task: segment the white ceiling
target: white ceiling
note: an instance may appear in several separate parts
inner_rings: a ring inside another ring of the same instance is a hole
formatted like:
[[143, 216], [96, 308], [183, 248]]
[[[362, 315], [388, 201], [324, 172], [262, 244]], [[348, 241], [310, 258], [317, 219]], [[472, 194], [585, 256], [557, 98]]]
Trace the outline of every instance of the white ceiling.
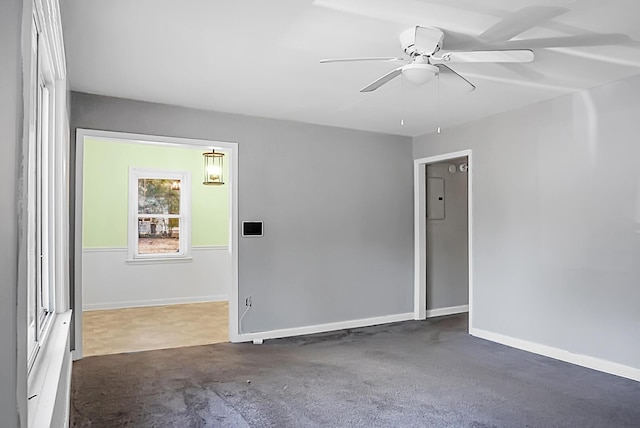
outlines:
[[[108, 0], [62, 0], [63, 26], [71, 89], [79, 91], [213, 110], [412, 136], [433, 132], [439, 124], [444, 128], [602, 84], [640, 74], [640, 0], [295, 0]], [[498, 23], [509, 22], [523, 31], [511, 41], [568, 36], [598, 44], [615, 42], [611, 45], [562, 48], [536, 48], [546, 43], [521, 41], [519, 47], [533, 46], [536, 57], [533, 63], [512, 65], [488, 64], [459, 64], [451, 67], [477, 85], [476, 92], [460, 93], [441, 85], [439, 98], [436, 80], [419, 88], [399, 78], [373, 92], [360, 94], [360, 89], [399, 64], [375, 62], [319, 64], [321, 58], [365, 56], [403, 56], [398, 36], [403, 30], [416, 25], [437, 27], [445, 30], [444, 48], [480, 49], [486, 46], [476, 37]], [[630, 40], [608, 35], [612, 33], [627, 35]]]

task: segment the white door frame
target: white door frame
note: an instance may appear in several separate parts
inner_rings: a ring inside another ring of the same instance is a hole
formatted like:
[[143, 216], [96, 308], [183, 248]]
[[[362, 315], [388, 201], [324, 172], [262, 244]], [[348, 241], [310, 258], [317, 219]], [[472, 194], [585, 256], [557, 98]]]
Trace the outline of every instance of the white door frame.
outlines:
[[419, 320], [425, 319], [427, 314], [426, 305], [426, 259], [427, 239], [426, 208], [426, 165], [463, 157], [468, 157], [468, 257], [468, 269], [469, 303], [468, 307], [469, 317], [469, 331], [472, 327], [473, 290], [472, 223], [472, 201], [473, 177], [472, 150], [468, 149], [414, 160], [414, 291], [414, 319]]
[[159, 144], [177, 147], [201, 148], [205, 150], [216, 149], [226, 150], [230, 153], [229, 172], [230, 201], [229, 224], [229, 247], [231, 262], [231, 282], [229, 292], [229, 341], [234, 342], [240, 341], [238, 330], [238, 185], [238, 143], [186, 138], [159, 136], [78, 128], [76, 132], [76, 150], [75, 207], [75, 252], [74, 256], [75, 268], [73, 273], [75, 286], [74, 295], [69, 298], [74, 302], [75, 328], [75, 349], [73, 353], [74, 361], [83, 357], [82, 340], [82, 241], [84, 142], [86, 137], [90, 137], [137, 143]]

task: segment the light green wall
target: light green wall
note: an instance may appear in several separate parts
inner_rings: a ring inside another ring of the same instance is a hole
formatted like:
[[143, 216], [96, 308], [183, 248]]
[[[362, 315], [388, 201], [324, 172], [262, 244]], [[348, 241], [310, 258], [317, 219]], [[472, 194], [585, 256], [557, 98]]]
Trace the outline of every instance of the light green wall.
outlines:
[[[129, 167], [191, 171], [192, 185], [192, 246], [228, 245], [229, 191], [228, 184], [222, 186], [207, 186], [202, 184], [203, 174], [203, 149], [188, 149], [153, 145], [118, 142], [86, 138], [84, 146], [83, 198], [83, 248], [127, 247], [128, 191]], [[224, 172], [225, 182], [228, 183], [228, 158], [225, 157]]]

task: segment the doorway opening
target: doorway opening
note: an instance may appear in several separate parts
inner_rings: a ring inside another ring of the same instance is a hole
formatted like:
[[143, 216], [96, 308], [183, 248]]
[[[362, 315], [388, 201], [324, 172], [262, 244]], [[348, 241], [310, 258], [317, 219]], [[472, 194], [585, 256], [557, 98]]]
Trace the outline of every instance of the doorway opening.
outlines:
[[[232, 341], [237, 337], [237, 143], [78, 129], [76, 140], [75, 233], [73, 302], [74, 306], [74, 357], [177, 347]], [[203, 155], [213, 151], [224, 154], [223, 170], [216, 172], [223, 184], [205, 185]]]
[[472, 150], [466, 150], [414, 160], [414, 167], [415, 254], [414, 307], [414, 319], [421, 319], [458, 313], [469, 312], [469, 329], [472, 324], [472, 285], [473, 281], [472, 256]]

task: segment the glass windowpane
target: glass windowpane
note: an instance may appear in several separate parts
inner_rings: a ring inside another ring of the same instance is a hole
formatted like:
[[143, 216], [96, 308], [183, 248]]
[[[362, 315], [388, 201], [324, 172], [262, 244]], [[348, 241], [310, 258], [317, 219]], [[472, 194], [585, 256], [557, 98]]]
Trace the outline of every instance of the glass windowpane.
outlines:
[[156, 217], [148, 217], [138, 216], [138, 254], [142, 255], [147, 254], [174, 254], [180, 252], [180, 218]]
[[138, 214], [172, 214], [176, 215], [180, 213], [180, 180], [172, 179], [158, 179], [140, 178], [138, 181]]

